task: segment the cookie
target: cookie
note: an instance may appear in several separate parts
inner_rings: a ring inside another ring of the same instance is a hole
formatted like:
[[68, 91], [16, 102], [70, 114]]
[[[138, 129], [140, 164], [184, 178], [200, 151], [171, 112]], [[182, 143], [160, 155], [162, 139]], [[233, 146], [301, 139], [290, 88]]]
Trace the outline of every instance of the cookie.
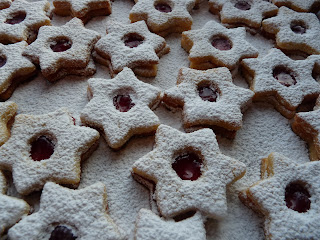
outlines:
[[167, 106], [174, 107], [182, 107], [183, 121], [184, 127], [188, 128], [196, 126], [209, 126], [214, 129], [216, 127], [225, 129], [229, 131], [235, 131], [241, 128], [242, 124], [242, 111], [248, 106], [253, 95], [253, 91], [239, 87], [238, 87], [232, 83], [232, 76], [230, 72], [227, 68], [217, 68], [204, 71], [187, 68], [181, 68], [178, 75], [177, 82], [177, 86], [169, 89], [164, 92], [163, 101]]
[[219, 13], [222, 24], [227, 24], [231, 26], [247, 26], [251, 28], [260, 28], [261, 26], [262, 20], [266, 18], [271, 17], [277, 14], [278, 8], [273, 4], [267, 1], [263, 0], [235, 0], [237, 1], [231, 0], [209, 0], [209, 9], [213, 14]]
[[73, 18], [63, 26], [45, 26], [40, 28], [37, 40], [30, 45], [24, 50], [23, 54], [32, 60], [36, 64], [40, 65], [42, 75], [48, 80], [52, 82], [56, 81], [60, 78], [67, 75], [68, 73], [82, 76], [86, 76], [95, 72], [95, 68], [89, 71], [88, 69], [92, 69], [92, 61], [90, 64], [91, 52], [95, 43], [99, 40], [100, 36], [97, 32], [85, 28], [81, 20], [77, 18]]
[[21, 41], [26, 41], [29, 43], [35, 40], [38, 30], [42, 26], [47, 25], [51, 25], [51, 21], [49, 17], [50, 3], [47, 1], [29, 2], [25, 0], [16, 0], [12, 2], [10, 7], [0, 11], [0, 42], [5, 44], [9, 43], [13, 43]]
[[100, 63], [108, 66], [110, 71], [111, 76], [113, 76], [121, 71], [125, 67], [129, 67], [138, 75], [146, 77], [154, 77], [157, 73], [157, 65], [159, 62], [159, 57], [169, 52], [170, 50], [164, 38], [150, 32], [145, 22], [143, 20], [132, 24], [124, 24], [117, 22], [112, 22], [107, 25], [107, 35], [99, 40], [95, 46], [95, 50], [98, 56], [94, 59]]
[[82, 122], [86, 125], [99, 129], [102, 133], [106, 141], [111, 148], [117, 149], [124, 145], [133, 135], [153, 133], [157, 128], [160, 123], [159, 119], [151, 109], [155, 108], [158, 104], [160, 100], [160, 89], [137, 79], [131, 69], [125, 67], [115, 78], [110, 80], [97, 78], [89, 79], [88, 94], [90, 101], [83, 110], [80, 117]]
[[242, 28], [229, 29], [214, 21], [208, 21], [202, 29], [186, 31], [182, 33], [181, 45], [189, 54], [190, 68], [204, 70], [215, 67], [226, 67], [230, 69], [235, 68], [240, 60], [244, 58], [252, 58], [258, 56], [258, 50], [245, 40], [246, 33], [245, 28], [241, 27]]
[[176, 216], [191, 211], [198, 211], [207, 216], [214, 218], [222, 218], [227, 215], [226, 186], [239, 179], [244, 175], [246, 168], [244, 164], [234, 159], [224, 155], [220, 152], [215, 135], [211, 129], [203, 129], [190, 133], [183, 133], [175, 129], [165, 125], [160, 125], [157, 130], [154, 149], [149, 153], [137, 160], [132, 167], [133, 173], [156, 183], [155, 190], [155, 198], [161, 215], [167, 218]]
[[147, 23], [149, 30], [159, 35], [164, 37], [172, 33], [180, 33], [184, 31], [190, 30], [192, 25], [192, 18], [190, 14], [191, 10], [194, 8], [197, 1], [195, 0], [172, 0], [168, 1], [150, 0], [135, 0], [136, 4], [135, 4], [130, 12], [129, 19], [130, 17], [131, 22], [135, 22], [143, 20]]
[[141, 209], [138, 214], [135, 231], [135, 240], [149, 240], [151, 239], [156, 240], [173, 239], [196, 240], [206, 240], [206, 232], [204, 227], [203, 218], [199, 212], [188, 218], [180, 221], [176, 221], [172, 219], [167, 220], [162, 218], [155, 214], [151, 211], [147, 209]]
[[20, 199], [12, 197], [5, 195], [7, 191], [7, 183], [5, 177], [1, 171], [0, 172], [0, 210], [1, 214], [0, 215], [0, 238], [6, 230], [10, 227], [18, 222], [25, 215], [27, 215], [30, 209], [29, 205], [24, 201]]
[[36, 66], [28, 59], [22, 55], [22, 54], [27, 45], [28, 46], [27, 42], [24, 41], [13, 44], [6, 45], [0, 44], [0, 73], [1, 77], [0, 82], [0, 99], [5, 100], [9, 99], [18, 85], [22, 82], [29, 79], [36, 74]]
[[320, 1], [318, 0], [278, 0], [272, 0], [272, 1], [277, 7], [285, 6], [299, 12], [306, 12], [311, 11], [315, 9], [319, 9], [320, 5]]
[[0, 104], [0, 146], [2, 145], [9, 139], [10, 135], [10, 129], [15, 117], [17, 110], [18, 107], [16, 103], [9, 101], [1, 103]]
[[257, 182], [250, 187], [242, 191], [239, 196], [244, 203], [255, 210], [264, 215], [264, 227], [265, 235], [267, 240], [298, 239], [317, 239], [320, 235], [320, 217], [317, 213], [320, 211], [320, 207], [318, 199], [320, 198], [320, 184], [319, 180], [320, 168], [320, 162], [316, 161], [298, 165], [295, 161], [284, 156], [278, 153], [272, 153], [267, 158], [262, 160], [261, 173], [261, 180]]
[[87, 157], [97, 146], [99, 138], [99, 133], [93, 129], [81, 126], [74, 126], [74, 120], [70, 114], [66, 109], [59, 109], [57, 111], [41, 115], [30, 115], [20, 114], [16, 116], [11, 132], [11, 136], [7, 142], [0, 148], [0, 168], [12, 171], [14, 184], [19, 193], [25, 195], [35, 191], [40, 190], [47, 181], [53, 181], [63, 184], [78, 184], [80, 181], [80, 163], [82, 159]]
[[296, 12], [290, 9], [285, 7], [281, 7], [279, 11], [277, 16], [267, 19], [262, 22], [262, 26], [265, 31], [276, 36], [276, 44], [278, 48], [286, 50], [304, 52], [310, 55], [313, 54], [320, 54], [320, 24], [319, 20], [315, 14], [311, 13], [302, 13]]
[[266, 56], [253, 59], [244, 59], [242, 62], [243, 71], [246, 78], [250, 85], [250, 89], [255, 92], [253, 99], [255, 101], [266, 101], [272, 104], [281, 114], [287, 118], [292, 118], [295, 114], [299, 105], [305, 100], [309, 100], [316, 99], [320, 92], [320, 86], [311, 75], [315, 65], [315, 58], [311, 56], [304, 60], [294, 60], [286, 56], [281, 50], [272, 48]]
[[40, 202], [40, 210], [24, 218], [17, 224], [8, 231], [9, 238], [13, 240], [18, 239], [38, 240], [39, 239], [94, 239], [117, 240], [124, 240], [122, 234], [107, 212], [107, 195], [105, 185], [99, 182], [82, 189], [76, 190], [66, 188], [52, 182], [47, 182], [42, 191]]
[[1, 0], [0, 3], [0, 10], [2, 10], [2, 9], [10, 7], [10, 6], [12, 2], [12, 0]]

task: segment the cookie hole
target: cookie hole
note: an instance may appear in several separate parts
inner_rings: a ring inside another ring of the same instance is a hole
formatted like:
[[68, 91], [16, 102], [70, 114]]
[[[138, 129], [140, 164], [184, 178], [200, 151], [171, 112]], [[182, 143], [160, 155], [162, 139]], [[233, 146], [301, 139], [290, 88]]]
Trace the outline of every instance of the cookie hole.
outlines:
[[77, 239], [76, 235], [75, 237], [71, 229], [65, 226], [57, 225], [51, 233], [49, 240], [73, 240]]
[[53, 142], [54, 142], [52, 138], [46, 135], [40, 135], [40, 136], [33, 140], [31, 143], [30, 157], [35, 161], [39, 161], [47, 159], [49, 159], [54, 152], [54, 148], [55, 146]]
[[200, 85], [199, 83], [197, 90], [200, 97], [203, 101], [216, 102], [218, 98], [219, 94], [218, 89], [208, 83], [201, 83]]
[[236, 2], [234, 6], [235, 7], [238, 9], [245, 11], [249, 10], [251, 9], [251, 5], [248, 1], [242, 0], [240, 0]]
[[196, 211], [192, 210], [193, 211], [189, 211], [178, 215], [174, 217], [173, 218], [175, 222], [179, 222], [194, 216], [196, 213]]
[[0, 55], [0, 68], [4, 66], [6, 64], [7, 60], [6, 56], [2, 55]]
[[311, 197], [311, 196], [307, 188], [305, 183], [298, 181], [296, 181], [288, 184], [285, 189], [285, 198], [286, 206], [291, 209], [300, 213], [305, 212], [307, 212], [310, 208], [311, 202], [309, 198]]
[[53, 52], [62, 52], [66, 51], [72, 47], [72, 42], [69, 38], [65, 37], [62, 37], [54, 39], [50, 45], [50, 49], [51, 48]]
[[273, 72], [273, 76], [278, 82], [284, 86], [289, 87], [296, 84], [297, 83], [294, 75], [293, 71], [284, 66], [278, 66], [274, 68]]
[[211, 41], [212, 46], [219, 50], [223, 51], [230, 50], [232, 47], [232, 43], [227, 37], [223, 36], [214, 36]]
[[172, 6], [167, 2], [161, 1], [157, 1], [154, 6], [156, 10], [157, 10], [164, 13], [168, 13], [172, 11]]
[[123, 40], [125, 44], [125, 46], [132, 48], [133, 48], [137, 47], [143, 43], [144, 39], [144, 37], [136, 33], [130, 33], [124, 36], [124, 40]]
[[16, 12], [12, 14], [6, 19], [5, 23], [13, 25], [18, 24], [24, 21], [26, 17], [26, 12], [22, 11], [18, 11], [20, 12]]
[[116, 108], [118, 110], [121, 112], [128, 112], [131, 108], [135, 106], [135, 104], [132, 100], [131, 96], [128, 94], [119, 94], [115, 96], [114, 96], [113, 100], [113, 104]]
[[293, 32], [297, 34], [302, 34], [306, 33], [307, 27], [306, 23], [303, 21], [293, 21], [292, 23], [291, 21], [290, 27]]

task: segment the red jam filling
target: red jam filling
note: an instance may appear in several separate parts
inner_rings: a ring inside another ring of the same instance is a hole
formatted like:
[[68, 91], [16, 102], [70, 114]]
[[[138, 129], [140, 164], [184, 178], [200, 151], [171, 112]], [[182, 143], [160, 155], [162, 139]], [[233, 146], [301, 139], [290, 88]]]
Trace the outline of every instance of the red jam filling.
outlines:
[[226, 37], [216, 36], [218, 37], [214, 37], [211, 42], [212, 46], [216, 48], [217, 49], [224, 51], [229, 50], [232, 48], [232, 45], [229, 39], [225, 38]]
[[26, 13], [24, 12], [17, 12], [10, 16], [10, 18], [6, 19], [6, 22], [5, 23], [13, 25], [16, 24], [18, 24], [25, 20], [26, 16]]
[[168, 13], [172, 11], [172, 9], [168, 4], [164, 3], [159, 3], [155, 5], [155, 9], [156, 9], [161, 12]]
[[73, 235], [72, 230], [64, 226], [58, 226], [51, 232], [50, 239], [48, 240], [73, 240], [77, 239], [77, 237]]
[[242, 0], [238, 1], [237, 2], [234, 6], [239, 9], [242, 10], [246, 10], [244, 11], [249, 10], [251, 9], [251, 5], [246, 1]]
[[0, 68], [4, 66], [6, 64], [7, 60], [5, 56], [0, 56]]
[[296, 80], [293, 73], [288, 69], [284, 67], [280, 66], [281, 67], [276, 67], [273, 71], [273, 77], [279, 81], [279, 83], [287, 87], [289, 87], [296, 84]]
[[138, 46], [143, 43], [144, 39], [143, 37], [137, 34], [128, 34], [125, 38], [124, 42], [126, 47], [134, 48]]
[[135, 104], [133, 103], [131, 98], [130, 95], [118, 95], [113, 98], [113, 103], [117, 110], [119, 110], [121, 112], [126, 112], [130, 110]]
[[209, 86], [199, 86], [198, 89], [199, 96], [205, 101], [216, 102], [217, 98], [218, 95], [216, 90], [213, 89]]
[[54, 145], [50, 139], [49, 139], [45, 136], [41, 136], [36, 139], [36, 140], [32, 142], [31, 146], [31, 150], [30, 152], [31, 158], [35, 161], [39, 161], [50, 158], [54, 151]]
[[69, 39], [64, 38], [62, 39], [60, 39], [56, 41], [52, 44], [51, 43], [50, 48], [53, 50], [51, 51], [58, 52], [63, 52], [71, 48], [72, 44]]
[[290, 27], [293, 32], [297, 34], [302, 34], [306, 33], [306, 29], [307, 29], [304, 23], [302, 22], [296, 22], [296, 23], [294, 22], [293, 24], [292, 22]]
[[193, 181], [198, 179], [201, 175], [201, 171], [202, 161], [197, 154], [190, 152], [178, 156], [172, 164], [172, 168], [175, 170], [179, 177], [183, 180], [189, 180]]
[[286, 206], [291, 209], [300, 213], [305, 212], [307, 212], [310, 208], [311, 202], [309, 198], [311, 197], [307, 189], [302, 185], [298, 183], [291, 183], [286, 187], [285, 192], [285, 196]]

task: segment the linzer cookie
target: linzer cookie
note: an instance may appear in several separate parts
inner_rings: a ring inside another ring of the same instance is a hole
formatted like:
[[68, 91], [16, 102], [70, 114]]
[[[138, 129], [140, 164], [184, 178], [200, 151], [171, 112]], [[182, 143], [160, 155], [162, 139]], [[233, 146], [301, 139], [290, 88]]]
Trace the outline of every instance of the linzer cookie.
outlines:
[[5, 177], [1, 171], [0, 172], [0, 210], [1, 214], [0, 215], [0, 238], [6, 230], [10, 227], [18, 222], [23, 216], [28, 214], [30, 208], [28, 204], [24, 201], [20, 199], [12, 197], [5, 195], [7, 191], [7, 183]]
[[320, 54], [320, 24], [319, 20], [315, 14], [311, 13], [299, 13], [285, 7], [281, 7], [279, 11], [277, 16], [267, 19], [262, 22], [263, 29], [267, 32], [275, 35], [277, 47], [283, 49], [293, 51], [299, 51], [304, 52], [308, 54]]
[[100, 16], [107, 15], [111, 14], [111, 4], [110, 0], [54, 0], [53, 3], [54, 7], [54, 12], [58, 15], [64, 16], [68, 16], [71, 15], [72, 17], [76, 17], [80, 19], [84, 22], [88, 21], [92, 18], [96, 16]]
[[164, 219], [158, 216], [151, 211], [147, 209], [141, 209], [138, 214], [136, 222], [135, 236], [135, 240], [149, 240], [151, 239], [156, 240], [173, 239], [196, 240], [206, 240], [206, 232], [204, 227], [203, 218], [199, 212], [196, 213], [192, 216], [186, 219], [180, 220], [168, 219]]
[[214, 218], [222, 218], [227, 215], [226, 186], [239, 179], [244, 175], [246, 168], [244, 164], [234, 159], [224, 155], [220, 152], [215, 135], [211, 129], [203, 129], [190, 133], [183, 133], [175, 129], [165, 125], [160, 125], [157, 130], [154, 149], [149, 153], [135, 162], [133, 166], [133, 173], [152, 181], [156, 184], [155, 189], [155, 197], [160, 213], [165, 217], [174, 217], [178, 215], [192, 211], [198, 211], [207, 216]]
[[298, 107], [304, 100], [309, 100], [316, 99], [320, 92], [320, 86], [312, 76], [312, 72], [315, 65], [315, 58], [311, 56], [304, 60], [293, 60], [276, 48], [270, 50], [266, 56], [253, 59], [243, 59], [242, 64], [245, 76], [250, 85], [251, 90], [255, 92], [253, 99], [255, 101], [265, 101], [271, 103], [281, 114], [287, 118], [293, 118]]
[[96, 71], [92, 61], [90, 63], [91, 53], [95, 43], [99, 40], [100, 36], [97, 32], [85, 28], [81, 20], [77, 18], [74, 18], [64, 25], [59, 27], [55, 26], [45, 26], [40, 28], [37, 40], [27, 47], [23, 53], [23, 55], [27, 56], [35, 63], [40, 65], [41, 72], [45, 78], [52, 82], [57, 80], [69, 74], [73, 74], [83, 76], [91, 75]]
[[21, 194], [28, 194], [34, 191], [42, 189], [43, 185], [48, 181], [53, 181], [63, 184], [78, 184], [80, 181], [80, 172], [81, 174], [80, 163], [83, 158], [88, 157], [97, 145], [99, 138], [99, 133], [95, 130], [90, 128], [77, 126], [74, 125], [74, 120], [66, 109], [61, 109], [54, 112], [42, 115], [29, 115], [21, 114], [16, 116], [12, 129], [11, 136], [7, 142], [0, 148], [0, 168], [12, 171], [13, 179], [17, 191]]
[[157, 128], [160, 123], [159, 119], [151, 109], [155, 108], [158, 104], [160, 100], [160, 90], [153, 86], [145, 83], [137, 79], [131, 69], [126, 68], [114, 78], [110, 80], [104, 79], [89, 79], [88, 96], [91, 100], [81, 113], [81, 121], [85, 124], [98, 129], [102, 131], [105, 139], [110, 147], [118, 149], [130, 139], [133, 135], [142, 134], [153, 133]]
[[27, 42], [24, 41], [13, 44], [6, 45], [0, 44], [0, 73], [1, 77], [0, 82], [0, 100], [6, 100], [10, 98], [17, 86], [23, 81], [29, 79], [36, 74], [36, 66], [27, 58], [21, 55], [22, 54], [27, 45], [28, 46]]
[[10, 6], [12, 2], [12, 0], [1, 0], [0, 3], [0, 10], [6, 8], [10, 7]]
[[188, 128], [196, 126], [209, 126], [215, 129], [215, 127], [222, 128], [231, 131], [237, 131], [242, 125], [242, 112], [249, 103], [253, 95], [252, 91], [237, 86], [232, 83], [232, 77], [230, 71], [226, 68], [217, 68], [204, 71], [185, 68], [180, 69], [177, 81], [177, 86], [169, 89], [164, 92], [163, 100], [165, 104], [171, 107], [183, 107], [183, 119], [184, 127]]
[[0, 43], [13, 43], [21, 41], [27, 41], [30, 43], [36, 39], [38, 29], [42, 26], [47, 25], [51, 25], [51, 21], [49, 17], [50, 3], [47, 1], [30, 2], [23, 0], [15, 0], [9, 8], [4, 9], [0, 11]]
[[265, 221], [264, 228], [266, 239], [270, 240], [291, 239], [317, 239], [320, 235], [320, 217], [317, 213], [320, 211], [320, 207], [318, 199], [320, 198], [320, 182], [319, 178], [320, 170], [320, 161], [304, 163], [299, 165], [293, 160], [285, 157], [277, 153], [271, 153], [268, 158], [262, 160], [261, 173], [261, 181], [257, 182], [250, 187], [244, 190], [239, 196], [244, 203], [255, 210], [264, 215]]
[[44, 187], [41, 195], [40, 204], [40, 210], [24, 218], [7, 232], [10, 239], [26, 239], [30, 240], [47, 239], [66, 239], [70, 240], [79, 239], [95, 239], [118, 240], [125, 240], [123, 234], [107, 213], [107, 195], [105, 186], [101, 183], [96, 183], [85, 188], [76, 190], [65, 188], [52, 182], [48, 182]]
[[219, 66], [226, 67], [230, 69], [235, 68], [240, 60], [244, 58], [258, 57], [258, 51], [245, 39], [246, 33], [245, 28], [241, 27], [242, 28], [229, 29], [214, 21], [208, 21], [202, 29], [183, 32], [182, 35], [181, 45], [189, 53], [190, 67], [203, 70]]
[[149, 31], [145, 22], [143, 20], [132, 24], [123, 24], [116, 22], [110, 22], [107, 27], [107, 35], [98, 41], [95, 47], [96, 52], [95, 59], [100, 63], [108, 66], [112, 77], [113, 76], [121, 71], [125, 67], [129, 67], [138, 75], [146, 77], [154, 77], [157, 73], [157, 65], [159, 62], [159, 57], [169, 52], [170, 50], [166, 43], [165, 39]]
[[196, 0], [172, 0], [168, 1], [150, 0], [135, 0], [136, 4], [135, 4], [130, 12], [129, 19], [130, 17], [131, 22], [135, 22], [143, 20], [147, 23], [148, 27], [151, 31], [160, 35], [164, 37], [171, 33], [180, 33], [187, 30], [190, 30], [192, 25], [192, 18], [190, 14], [191, 11], [194, 7], [197, 2]]
[[273, 4], [267, 1], [263, 0], [235, 0], [237, 1], [231, 0], [209, 0], [209, 10], [213, 13], [219, 13], [222, 24], [227, 24], [233, 26], [240, 26], [244, 25], [253, 28], [260, 28], [262, 20], [265, 18], [271, 17], [277, 14], [278, 8]]
[[9, 139], [10, 135], [10, 129], [15, 117], [16, 113], [18, 107], [16, 103], [9, 101], [1, 103], [0, 104], [0, 146], [2, 145]]
[[320, 1], [318, 0], [272, 0], [273, 3], [279, 7], [284, 6], [285, 6], [299, 12], [306, 12], [314, 10], [319, 8], [320, 4]]

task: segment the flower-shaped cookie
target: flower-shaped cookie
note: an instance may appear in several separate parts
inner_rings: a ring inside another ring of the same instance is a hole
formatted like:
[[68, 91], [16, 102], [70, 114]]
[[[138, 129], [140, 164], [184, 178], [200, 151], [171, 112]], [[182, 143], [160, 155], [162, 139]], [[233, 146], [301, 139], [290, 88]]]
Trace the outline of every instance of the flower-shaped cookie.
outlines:
[[318, 5], [319, 7], [320, 1], [318, 0], [272, 0], [273, 3], [279, 7], [284, 6], [288, 7], [296, 11], [301, 12], [306, 12], [310, 11], [315, 7]]
[[15, 224], [21, 219], [23, 215], [27, 215], [29, 211], [29, 205], [24, 201], [23, 200], [8, 196], [5, 195], [7, 190], [7, 185], [5, 177], [1, 171], [0, 172], [0, 213], [1, 211], [0, 218], [0, 237], [1, 237], [4, 231], [8, 228]]
[[154, 149], [149, 153], [135, 162], [133, 166], [133, 173], [156, 183], [155, 196], [159, 210], [164, 217], [172, 217], [186, 212], [198, 210], [209, 217], [216, 218], [220, 218], [225, 217], [227, 213], [226, 190], [226, 186], [239, 179], [244, 175], [246, 168], [244, 164], [234, 159], [224, 155], [220, 152], [215, 135], [211, 129], [203, 129], [190, 133], [183, 133], [175, 129], [165, 125], [160, 125], [157, 130]]
[[27, 45], [28, 46], [27, 42], [24, 41], [13, 44], [6, 45], [0, 44], [0, 73], [1, 77], [0, 82], [0, 100], [6, 100], [10, 98], [18, 84], [23, 81], [33, 76], [36, 72], [36, 68], [34, 64], [28, 59], [22, 55], [22, 54]]
[[118, 73], [125, 67], [131, 68], [136, 74], [148, 77], [152, 77], [156, 76], [157, 70], [157, 65], [159, 62], [159, 57], [169, 52], [170, 48], [166, 44], [165, 39], [149, 31], [145, 21], [140, 21], [132, 24], [123, 24], [116, 22], [110, 23], [107, 27], [107, 35], [98, 41], [95, 47], [97, 54], [109, 61], [109, 68], [112, 76], [117, 73]]
[[250, 87], [255, 93], [253, 100], [260, 101], [267, 101], [274, 105], [277, 110], [283, 115], [288, 118], [292, 118], [296, 111], [297, 107], [301, 104], [304, 99], [315, 99], [320, 92], [320, 84], [316, 82], [312, 76], [312, 72], [315, 64], [315, 58], [311, 56], [304, 60], [293, 60], [276, 48], [270, 50], [268, 54], [262, 58], [248, 59], [244, 59], [242, 63], [245, 75], [250, 85]]
[[48, 16], [50, 8], [50, 3], [47, 1], [29, 2], [25, 0], [16, 0], [12, 2], [10, 7], [0, 11], [0, 43], [12, 43], [20, 41], [25, 41], [32, 42], [36, 37], [36, 33], [41, 26], [47, 25], [51, 25], [51, 21]]
[[85, 28], [81, 20], [77, 18], [74, 18], [64, 25], [59, 27], [55, 26], [45, 26], [40, 28], [37, 40], [26, 48], [23, 54], [31, 59], [35, 63], [40, 65], [41, 71], [44, 77], [50, 81], [54, 81], [58, 79], [59, 72], [60, 70], [65, 71], [69, 69], [78, 70], [80, 74], [87, 67], [90, 60], [91, 52], [95, 44], [101, 36], [97, 32]]
[[117, 240], [123, 240], [124, 238], [118, 227], [107, 213], [107, 195], [105, 186], [101, 183], [96, 183], [83, 189], [75, 190], [66, 188], [52, 182], [48, 182], [44, 187], [41, 195], [39, 211], [24, 218], [17, 224], [8, 231], [8, 236], [12, 239], [26, 239], [30, 240], [47, 239], [94, 239]]
[[273, 4], [267, 1], [263, 0], [235, 0], [237, 1], [231, 0], [209, 0], [209, 10], [213, 13], [219, 12], [221, 18], [221, 22], [225, 24], [238, 25], [240, 24], [254, 28], [260, 28], [262, 20], [265, 18], [273, 16], [277, 14], [278, 8]]
[[267, 19], [262, 22], [263, 29], [267, 32], [276, 35], [276, 43], [278, 47], [282, 49], [298, 51], [305, 52], [309, 54], [320, 54], [320, 24], [319, 20], [315, 14], [311, 13], [302, 13], [296, 12], [290, 9], [285, 7], [281, 7], [279, 11], [277, 16]]
[[96, 130], [86, 127], [75, 126], [73, 118], [66, 109], [61, 109], [54, 112], [42, 115], [27, 115], [21, 114], [16, 116], [9, 140], [0, 148], [0, 167], [8, 170], [12, 170], [14, 184], [17, 190], [21, 194], [28, 194], [33, 191], [40, 190], [47, 181], [53, 181], [63, 184], [78, 184], [80, 180], [80, 165], [81, 159], [91, 153], [97, 145], [99, 138], [99, 134]]
[[158, 240], [170, 239], [199, 240], [206, 240], [206, 232], [204, 226], [203, 219], [200, 213], [198, 212], [193, 216], [184, 220], [175, 222], [174, 220], [166, 220], [153, 213], [153, 212], [147, 209], [141, 209], [138, 214], [136, 225], [135, 236], [135, 240], [151, 240], [149, 239]]
[[253, 95], [253, 91], [239, 87], [232, 83], [232, 76], [230, 72], [227, 68], [217, 68], [204, 71], [186, 68], [182, 68], [179, 72], [177, 83], [177, 86], [167, 90], [164, 92], [163, 101], [168, 105], [174, 107], [183, 107], [183, 123], [186, 128], [199, 125], [219, 126], [231, 131], [238, 130], [242, 124], [242, 114], [241, 110], [247, 106]]
[[171, 33], [175, 32], [180, 33], [187, 30], [190, 30], [192, 25], [192, 18], [190, 13], [197, 1], [195, 0], [171, 0], [167, 1], [151, 0], [135, 0], [136, 4], [135, 4], [130, 12], [129, 19], [130, 17], [131, 22], [136, 22], [142, 20], [146, 22], [148, 26], [151, 31], [160, 35], [165, 36]]
[[283, 156], [277, 153], [271, 153], [267, 159], [263, 159], [262, 163], [261, 172], [262, 180], [257, 182], [247, 189], [240, 193], [239, 197], [248, 206], [261, 213], [265, 216], [265, 225], [264, 227], [266, 239], [271, 240], [294, 239], [318, 239], [320, 235], [320, 205], [319, 201], [320, 195], [320, 182], [319, 178], [320, 172], [320, 162], [318, 161], [297, 165], [294, 161]]
[[12, 0], [1, 0], [0, 3], [0, 9], [2, 9], [10, 7], [10, 6], [12, 2]]
[[8, 101], [6, 102], [0, 103], [0, 146], [2, 145], [9, 139], [10, 135], [10, 127], [14, 120], [16, 113], [18, 107], [16, 103]]
[[241, 27], [242, 28], [229, 29], [214, 21], [208, 21], [202, 29], [183, 32], [182, 35], [181, 45], [189, 53], [190, 67], [198, 69], [208, 69], [208, 63], [214, 66], [220, 66], [227, 67], [230, 69], [234, 68], [241, 59], [245, 58], [258, 57], [258, 51], [245, 39], [246, 33], [245, 28]]
[[53, 2], [54, 8], [55, 6], [54, 11], [57, 15], [66, 16], [70, 15], [74, 17], [76, 17], [80, 19], [84, 22], [86, 22], [92, 18], [92, 17], [111, 14], [111, 4], [110, 0], [54, 0]]
[[151, 109], [155, 108], [159, 104], [160, 90], [153, 86], [143, 82], [137, 79], [131, 69], [125, 68], [112, 80], [94, 78], [89, 80], [88, 95], [91, 100], [84, 109], [81, 114], [81, 121], [85, 124], [103, 131], [103, 135], [111, 148], [119, 148], [128, 141], [131, 136], [138, 134], [142, 134], [151, 133], [155, 131], [160, 123], [159, 119]]

